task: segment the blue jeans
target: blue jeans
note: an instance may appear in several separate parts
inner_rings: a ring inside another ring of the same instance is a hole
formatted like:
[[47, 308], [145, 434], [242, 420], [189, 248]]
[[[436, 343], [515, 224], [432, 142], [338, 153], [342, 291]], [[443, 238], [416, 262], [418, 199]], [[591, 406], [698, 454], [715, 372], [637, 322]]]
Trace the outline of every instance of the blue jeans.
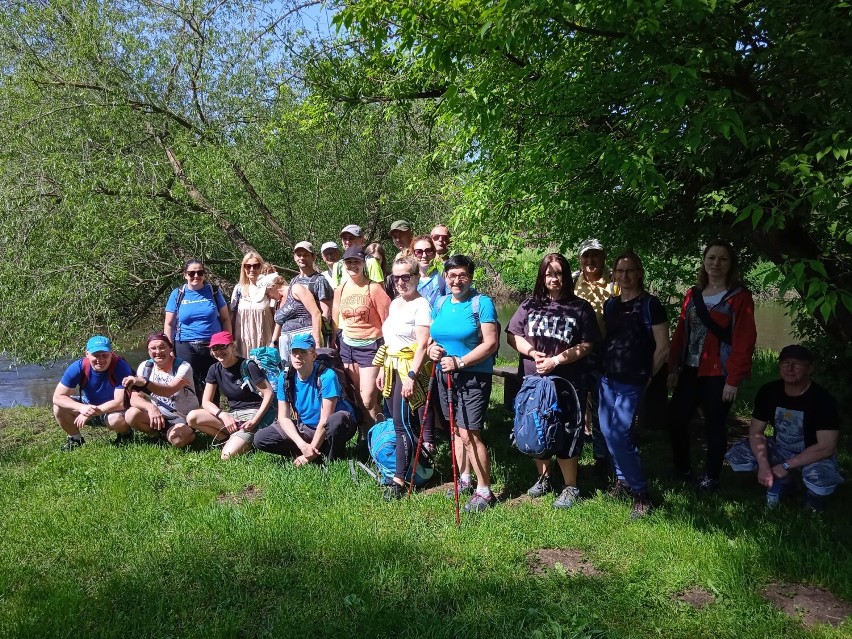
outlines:
[[647, 493], [647, 480], [642, 467], [639, 451], [632, 438], [631, 427], [636, 410], [643, 394], [643, 386], [619, 382], [602, 376], [599, 386], [599, 416], [600, 426], [613, 462], [617, 479], [626, 483], [635, 493]]

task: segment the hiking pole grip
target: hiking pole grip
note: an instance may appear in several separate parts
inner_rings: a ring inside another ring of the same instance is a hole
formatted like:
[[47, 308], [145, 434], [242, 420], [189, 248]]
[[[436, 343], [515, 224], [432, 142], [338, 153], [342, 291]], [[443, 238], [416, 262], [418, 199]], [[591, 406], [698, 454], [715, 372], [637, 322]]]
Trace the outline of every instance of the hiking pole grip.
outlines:
[[460, 525], [458, 473], [455, 451], [455, 443], [456, 431], [454, 409], [452, 378], [452, 373], [448, 372], [446, 374], [450, 428], [451, 462], [453, 474], [453, 481], [454, 501], [456, 524], [458, 528]]
[[418, 438], [413, 464], [412, 473], [408, 489], [407, 496], [410, 497], [413, 491], [420, 454], [421, 448], [423, 444], [424, 434], [430, 406], [432, 387], [434, 381], [437, 368], [437, 364], [433, 363], [432, 371], [429, 380], [425, 402], [425, 409]]

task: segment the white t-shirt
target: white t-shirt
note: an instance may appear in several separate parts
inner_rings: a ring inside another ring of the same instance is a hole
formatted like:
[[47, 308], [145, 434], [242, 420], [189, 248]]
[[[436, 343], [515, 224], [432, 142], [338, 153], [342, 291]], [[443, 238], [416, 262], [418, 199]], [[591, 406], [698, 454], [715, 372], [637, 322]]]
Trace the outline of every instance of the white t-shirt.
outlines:
[[427, 298], [419, 297], [409, 302], [398, 296], [391, 303], [387, 318], [382, 326], [382, 333], [389, 352], [397, 352], [404, 347], [416, 344], [415, 326], [431, 326], [431, 308]]
[[[155, 384], [171, 385], [175, 379], [182, 378], [188, 383], [170, 398], [152, 394], [151, 397], [160, 400], [155, 402], [161, 410], [180, 413], [185, 416], [190, 411], [200, 406], [194, 391], [193, 371], [189, 362], [182, 361], [173, 375], [171, 371], [162, 371], [154, 364], [149, 380]], [[138, 365], [137, 375], [143, 378], [147, 360], [145, 360]]]

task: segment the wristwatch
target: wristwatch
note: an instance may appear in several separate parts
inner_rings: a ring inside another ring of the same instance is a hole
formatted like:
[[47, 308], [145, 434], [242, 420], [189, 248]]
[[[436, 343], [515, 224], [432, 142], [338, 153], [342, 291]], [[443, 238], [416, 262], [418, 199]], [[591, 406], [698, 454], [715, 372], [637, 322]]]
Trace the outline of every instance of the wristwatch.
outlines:
[[408, 378], [413, 380], [416, 378], [416, 374], [415, 371], [411, 370], [407, 373]]
[[786, 461], [782, 463], [782, 468], [786, 471], [790, 471], [791, 469], [791, 468], [788, 462], [786, 462]]

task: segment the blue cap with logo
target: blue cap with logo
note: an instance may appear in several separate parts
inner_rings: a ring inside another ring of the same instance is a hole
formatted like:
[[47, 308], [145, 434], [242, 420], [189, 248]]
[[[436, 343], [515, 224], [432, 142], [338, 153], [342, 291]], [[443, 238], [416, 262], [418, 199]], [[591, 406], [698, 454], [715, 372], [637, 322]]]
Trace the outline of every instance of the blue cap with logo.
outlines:
[[315, 348], [316, 344], [312, 335], [308, 333], [301, 334], [298, 334], [291, 338], [290, 349], [292, 350], [296, 349], [307, 350], [311, 348]]
[[113, 352], [113, 347], [109, 338], [99, 335], [94, 335], [86, 342], [86, 351], [92, 354], [100, 352]]

